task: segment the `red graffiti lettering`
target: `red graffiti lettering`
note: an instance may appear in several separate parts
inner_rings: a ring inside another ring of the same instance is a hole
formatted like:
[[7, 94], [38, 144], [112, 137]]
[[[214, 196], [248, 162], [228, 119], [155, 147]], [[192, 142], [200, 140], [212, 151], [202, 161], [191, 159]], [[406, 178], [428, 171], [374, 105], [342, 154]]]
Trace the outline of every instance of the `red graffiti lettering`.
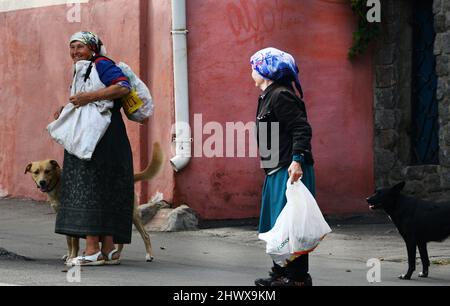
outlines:
[[284, 29], [298, 22], [298, 18], [286, 19], [286, 12], [292, 11], [292, 8], [287, 5], [285, 1], [276, 0], [274, 1], [248, 0], [235, 0], [227, 4], [226, 11], [229, 25], [232, 32], [237, 39], [238, 43], [242, 44], [249, 41], [253, 41], [256, 43], [262, 43], [267, 36], [274, 33], [275, 31]]

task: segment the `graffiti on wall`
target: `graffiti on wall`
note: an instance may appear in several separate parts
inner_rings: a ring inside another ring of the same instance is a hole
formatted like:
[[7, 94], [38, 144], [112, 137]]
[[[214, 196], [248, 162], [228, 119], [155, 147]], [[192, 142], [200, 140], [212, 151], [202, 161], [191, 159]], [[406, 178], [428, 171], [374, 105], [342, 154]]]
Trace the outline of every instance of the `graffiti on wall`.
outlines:
[[277, 31], [285, 30], [292, 26], [300, 24], [301, 20], [300, 16], [292, 13], [296, 10], [286, 1], [277, 0], [273, 1], [247, 0], [234, 0], [226, 5], [226, 14], [228, 17], [228, 24], [234, 36], [236, 37], [238, 44], [242, 44], [251, 41], [258, 43], [264, 42], [265, 37], [272, 35]]

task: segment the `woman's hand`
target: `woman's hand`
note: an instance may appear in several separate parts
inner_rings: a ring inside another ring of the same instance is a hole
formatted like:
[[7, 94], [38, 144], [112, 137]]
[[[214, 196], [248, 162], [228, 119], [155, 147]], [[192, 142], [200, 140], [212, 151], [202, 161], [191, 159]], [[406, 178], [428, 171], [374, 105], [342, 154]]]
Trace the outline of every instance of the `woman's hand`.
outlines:
[[75, 107], [76, 108], [87, 105], [87, 104], [96, 100], [92, 97], [91, 93], [79, 93], [75, 95], [70, 97], [69, 100]]
[[56, 121], [59, 117], [64, 107], [65, 106], [61, 106], [54, 114], [54, 118]]
[[112, 100], [119, 99], [127, 95], [130, 91], [128, 88], [115, 84], [106, 88], [100, 89], [96, 91], [79, 93], [69, 98], [69, 100], [76, 108], [87, 105], [89, 103], [97, 101], [106, 100]]
[[303, 177], [303, 173], [302, 168], [300, 162], [293, 161], [289, 167], [288, 169], [288, 173], [290, 178], [291, 185], [292, 184], [296, 182]]

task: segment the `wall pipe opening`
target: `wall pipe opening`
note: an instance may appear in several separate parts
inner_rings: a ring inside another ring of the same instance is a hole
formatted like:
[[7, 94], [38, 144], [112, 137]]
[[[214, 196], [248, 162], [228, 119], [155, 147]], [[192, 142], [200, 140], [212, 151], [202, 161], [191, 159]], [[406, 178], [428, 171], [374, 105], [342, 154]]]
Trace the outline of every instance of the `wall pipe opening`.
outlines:
[[189, 123], [189, 94], [188, 87], [187, 42], [186, 15], [186, 0], [172, 0], [172, 23], [173, 57], [174, 79], [175, 115], [175, 137], [172, 139], [175, 144], [175, 156], [169, 161], [176, 172], [180, 171], [187, 166], [191, 158], [191, 131]]

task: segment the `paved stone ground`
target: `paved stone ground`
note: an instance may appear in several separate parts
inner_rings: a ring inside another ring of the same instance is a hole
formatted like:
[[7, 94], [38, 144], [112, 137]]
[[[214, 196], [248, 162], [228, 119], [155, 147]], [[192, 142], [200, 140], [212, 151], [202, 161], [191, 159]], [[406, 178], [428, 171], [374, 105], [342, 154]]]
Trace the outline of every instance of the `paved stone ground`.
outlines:
[[[81, 283], [67, 283], [67, 270], [59, 259], [65, 252], [65, 238], [54, 233], [54, 216], [47, 204], [33, 201], [8, 199], [0, 201], [0, 249], [0, 285], [108, 285], [195, 286], [251, 286], [255, 278], [265, 275], [271, 262], [265, 251], [265, 244], [257, 238], [256, 228], [250, 226], [223, 228], [213, 228], [187, 232], [162, 233], [156, 232], [151, 233], [155, 259], [151, 264], [144, 261], [145, 251], [138, 233], [133, 231], [133, 243], [125, 248], [120, 266], [113, 266], [93, 268], [83, 268], [81, 272]], [[392, 224], [333, 224], [333, 231], [310, 256], [310, 271], [316, 286], [377, 286], [381, 285], [408, 286], [431, 286], [450, 285], [450, 240], [443, 243], [430, 243], [429, 250], [431, 260], [438, 264], [432, 265], [429, 279], [418, 279], [417, 274], [421, 268], [419, 260], [416, 273], [411, 281], [398, 280], [397, 276], [406, 272], [407, 266], [405, 245]], [[369, 268], [365, 265], [370, 258], [381, 259], [381, 283], [369, 284], [366, 277]], [[7, 259], [13, 253], [31, 260], [19, 257]]]

